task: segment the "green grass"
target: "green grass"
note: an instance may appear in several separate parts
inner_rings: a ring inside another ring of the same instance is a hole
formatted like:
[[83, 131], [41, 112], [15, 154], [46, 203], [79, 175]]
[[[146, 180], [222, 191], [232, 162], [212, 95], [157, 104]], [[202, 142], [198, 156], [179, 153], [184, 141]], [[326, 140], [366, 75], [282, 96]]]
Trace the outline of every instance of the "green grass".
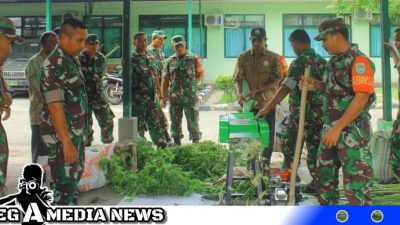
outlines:
[[233, 103], [237, 101], [237, 99], [235, 95], [232, 95], [228, 94], [225, 92], [221, 98], [218, 103], [221, 104], [228, 104]]

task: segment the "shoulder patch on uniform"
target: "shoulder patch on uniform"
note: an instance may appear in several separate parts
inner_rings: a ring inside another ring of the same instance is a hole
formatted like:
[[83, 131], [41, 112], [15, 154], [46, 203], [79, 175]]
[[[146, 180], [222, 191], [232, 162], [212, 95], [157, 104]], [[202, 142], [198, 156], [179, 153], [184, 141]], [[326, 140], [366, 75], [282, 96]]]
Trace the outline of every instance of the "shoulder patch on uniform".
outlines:
[[356, 71], [357, 75], [364, 75], [366, 71], [366, 66], [364, 62], [357, 62], [355, 66], [356, 67]]

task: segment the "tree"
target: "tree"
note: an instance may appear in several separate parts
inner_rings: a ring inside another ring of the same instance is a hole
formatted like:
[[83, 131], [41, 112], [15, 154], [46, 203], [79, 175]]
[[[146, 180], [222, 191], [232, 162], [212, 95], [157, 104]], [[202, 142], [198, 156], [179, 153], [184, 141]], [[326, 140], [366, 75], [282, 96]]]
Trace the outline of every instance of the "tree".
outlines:
[[[380, 12], [380, 0], [355, 0], [351, 1], [341, 0], [333, 0], [331, 3], [330, 7], [335, 9], [337, 14], [352, 14], [358, 10], [362, 9], [364, 10], [371, 11], [374, 13], [379, 14]], [[400, 21], [400, 1], [396, 0], [389, 0], [389, 14], [391, 20], [394, 21]]]

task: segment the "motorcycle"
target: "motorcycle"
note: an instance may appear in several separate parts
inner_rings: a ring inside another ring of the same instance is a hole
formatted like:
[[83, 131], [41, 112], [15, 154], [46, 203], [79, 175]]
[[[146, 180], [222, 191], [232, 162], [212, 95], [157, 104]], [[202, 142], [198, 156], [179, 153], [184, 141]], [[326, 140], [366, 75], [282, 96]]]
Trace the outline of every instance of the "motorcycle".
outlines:
[[122, 74], [120, 73], [118, 74], [108, 74], [103, 78], [104, 90], [105, 97], [107, 102], [113, 105], [117, 105], [121, 103], [122, 102], [123, 90], [123, 83]]

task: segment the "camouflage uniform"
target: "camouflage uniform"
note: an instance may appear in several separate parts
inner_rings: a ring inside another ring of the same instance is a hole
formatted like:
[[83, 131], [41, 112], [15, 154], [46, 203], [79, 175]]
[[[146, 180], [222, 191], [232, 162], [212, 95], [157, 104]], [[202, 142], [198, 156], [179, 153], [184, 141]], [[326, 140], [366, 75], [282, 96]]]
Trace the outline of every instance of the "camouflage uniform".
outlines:
[[[4, 187], [6, 182], [7, 172], [8, 159], [9, 155], [9, 151], [7, 137], [5, 130], [2, 124], [0, 118], [0, 195], [1, 197], [4, 193]], [[6, 87], [6, 84], [3, 78], [2, 71], [0, 71], [0, 103], [4, 101], [5, 100], [4, 95], [4, 93], [8, 91]], [[2, 112], [0, 112], [0, 117], [2, 114]]]
[[165, 74], [170, 82], [170, 90], [169, 94], [170, 104], [171, 131], [171, 135], [174, 140], [183, 138], [182, 129], [181, 125], [184, 111], [187, 122], [187, 127], [189, 131], [189, 140], [196, 142], [200, 140], [202, 135], [199, 129], [199, 108], [197, 99], [198, 83], [197, 78], [204, 72], [200, 62], [200, 57], [188, 51], [186, 55], [182, 57], [179, 57], [175, 54], [168, 58], [166, 63]]
[[91, 58], [85, 50], [81, 55], [79, 59], [82, 67], [82, 72], [85, 78], [85, 84], [88, 100], [89, 105], [87, 114], [88, 118], [88, 125], [87, 144], [90, 146], [94, 139], [93, 136], [94, 131], [92, 127], [93, 126], [92, 111], [96, 118], [101, 129], [101, 139], [103, 143], [111, 143], [114, 139], [113, 134], [113, 130], [114, 126], [113, 119], [115, 117], [110, 107], [105, 99], [102, 78], [104, 76], [106, 68], [106, 62], [104, 56], [100, 53], [96, 53], [95, 58]]
[[[298, 128], [298, 124], [300, 116], [301, 91], [298, 86], [299, 79], [304, 75], [305, 66], [311, 66], [310, 77], [316, 80], [322, 81], [325, 70], [326, 60], [317, 54], [314, 49], [308, 48], [291, 63], [288, 74], [282, 84], [291, 90], [289, 97], [289, 113], [288, 126], [285, 131], [283, 138], [282, 151], [285, 157], [284, 166], [290, 168], [293, 161], [296, 145], [296, 139]], [[309, 91], [307, 98], [307, 102], [305, 114], [305, 129], [304, 137], [307, 144], [308, 155], [307, 158], [307, 164], [310, 174], [314, 180], [315, 177], [315, 169], [317, 158], [317, 153], [320, 141], [320, 137], [323, 123], [321, 115], [322, 115], [322, 93], [315, 91]]]
[[153, 66], [154, 62], [154, 58], [147, 51], [145, 57], [136, 52], [133, 52], [131, 57], [132, 73], [132, 112], [133, 116], [138, 118], [138, 131], [140, 136], [144, 138], [144, 134], [147, 126], [153, 143], [161, 147], [166, 146], [160, 123], [161, 107], [157, 107], [156, 94], [156, 78]]
[[[42, 138], [49, 151], [49, 164], [51, 168], [51, 173], [52, 179], [51, 188], [54, 193], [54, 202], [58, 205], [69, 205], [76, 202], [77, 192], [77, 185], [81, 177], [84, 166], [84, 145], [86, 140], [87, 124], [87, 114], [88, 106], [87, 97], [84, 84], [84, 78], [80, 68], [78, 58], [73, 58], [67, 55], [60, 47], [56, 47], [49, 55], [43, 64], [45, 69], [41, 79], [41, 89], [43, 97], [45, 100], [42, 116], [44, 120], [41, 125], [41, 130]], [[68, 132], [70, 137], [78, 152], [78, 160], [73, 164], [64, 162], [63, 147], [54, 127], [53, 123], [47, 104], [55, 102], [61, 102], [63, 106]]]
[[[163, 67], [164, 69], [165, 58], [164, 54], [161, 49], [155, 49], [154, 47], [150, 46], [149, 46], [147, 50], [148, 50], [149, 54], [153, 55], [153, 56], [155, 60], [154, 61], [155, 73], [158, 84], [161, 86], [161, 82]], [[171, 140], [168, 130], [168, 122], [164, 112], [161, 108], [161, 104], [160, 103], [159, 98], [156, 98], [157, 107], [160, 108], [160, 123], [162, 131], [167, 142]], [[156, 94], [160, 95], [160, 92]]]
[[[394, 172], [399, 178], [400, 176], [400, 106], [399, 108], [396, 119], [393, 125], [393, 129], [391, 137], [391, 149], [392, 153], [391, 160], [391, 164]], [[399, 85], [400, 83], [400, 62], [396, 67], [398, 71], [399, 75]], [[400, 87], [398, 88], [399, 96], [400, 98]]]
[[375, 95], [373, 92], [373, 75], [374, 71], [373, 64], [363, 53], [350, 49], [343, 53], [335, 55], [330, 59], [327, 65], [324, 80], [325, 85], [324, 112], [323, 116], [324, 124], [321, 138], [324, 137], [327, 131], [334, 126], [337, 122], [344, 114], [354, 98], [355, 92], [370, 93], [369, 102], [356, 119], [343, 129], [339, 137], [336, 147], [328, 148], [321, 142], [318, 152], [318, 158], [316, 172], [316, 183], [319, 196], [319, 200], [322, 205], [327, 205], [338, 204], [339, 196], [338, 189], [338, 171], [342, 165], [344, 182], [345, 194], [348, 200], [351, 205], [367, 205], [371, 203], [371, 189], [373, 172], [372, 167], [372, 157], [370, 151], [370, 139], [372, 134], [370, 120], [369, 108], [371, 104], [375, 99]]

